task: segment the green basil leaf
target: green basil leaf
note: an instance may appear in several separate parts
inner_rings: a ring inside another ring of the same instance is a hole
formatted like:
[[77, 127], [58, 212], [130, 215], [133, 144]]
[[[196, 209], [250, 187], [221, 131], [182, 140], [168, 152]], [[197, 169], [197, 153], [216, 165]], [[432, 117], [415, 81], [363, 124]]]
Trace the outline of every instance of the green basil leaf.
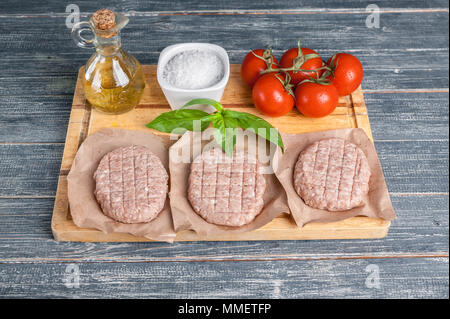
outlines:
[[212, 121], [212, 125], [214, 129], [214, 136], [216, 141], [221, 147], [224, 152], [230, 157], [232, 157], [234, 149], [236, 142], [236, 129], [238, 125], [236, 120], [232, 118], [227, 118], [223, 117], [220, 113], [216, 113], [216, 117]]
[[223, 112], [224, 117], [229, 118], [234, 118], [237, 122], [240, 127], [244, 129], [250, 129], [254, 131], [254, 133], [264, 138], [278, 146], [284, 151], [284, 145], [281, 136], [277, 130], [276, 136], [272, 136], [275, 134], [270, 134], [271, 129], [275, 129], [272, 125], [263, 119], [252, 114], [225, 109]]
[[229, 153], [230, 151], [231, 155], [229, 154], [230, 158], [232, 156], [236, 144], [237, 136], [237, 129], [238, 125], [237, 121], [233, 118], [229, 118], [224, 116], [225, 130], [225, 135], [226, 137], [225, 142], [225, 146], [229, 148]]
[[[239, 125], [243, 130], [251, 130], [256, 134], [277, 145], [284, 151], [284, 145], [281, 136], [277, 129], [276, 134], [270, 134], [272, 129], [276, 129], [272, 125], [263, 119], [248, 113], [241, 112], [224, 109], [220, 103], [211, 99], [194, 99], [184, 105], [182, 109], [163, 113], [145, 126], [164, 132], [171, 133], [176, 129], [178, 134], [180, 129], [193, 131], [196, 129], [205, 130], [211, 122], [215, 130], [214, 131], [214, 138], [228, 156], [232, 156], [236, 142], [236, 129]], [[210, 114], [201, 110], [191, 109], [183, 109], [186, 107], [201, 104], [207, 104], [216, 108], [217, 112]], [[200, 121], [200, 127], [194, 127], [194, 121]]]
[[145, 125], [149, 128], [155, 129], [162, 132], [171, 133], [176, 129], [180, 129], [181, 128], [187, 130], [192, 131], [197, 127], [194, 127], [194, 121], [201, 121], [200, 126], [201, 131], [205, 130], [209, 126], [210, 120], [206, 119], [209, 115], [208, 113], [200, 110], [188, 109], [178, 109], [180, 110], [171, 111], [163, 113], [157, 117], [152, 121]]
[[223, 107], [219, 102], [212, 99], [194, 99], [184, 105], [183, 108], [186, 107], [194, 105], [201, 105], [205, 104], [213, 106], [219, 112], [223, 110]]

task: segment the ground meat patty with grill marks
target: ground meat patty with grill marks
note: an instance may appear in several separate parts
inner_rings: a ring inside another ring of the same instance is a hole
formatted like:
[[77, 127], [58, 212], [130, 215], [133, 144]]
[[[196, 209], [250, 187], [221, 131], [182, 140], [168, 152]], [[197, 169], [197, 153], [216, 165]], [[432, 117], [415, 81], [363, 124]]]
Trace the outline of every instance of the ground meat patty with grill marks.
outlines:
[[168, 190], [168, 175], [159, 158], [144, 146], [131, 145], [131, 146], [119, 148], [107, 154], [102, 158], [94, 175], [96, 183], [95, 195], [102, 209], [103, 213], [117, 221], [124, 223], [139, 223], [148, 222], [154, 219], [160, 212], [164, 206]]
[[294, 183], [296, 191], [304, 201], [308, 205], [314, 208], [325, 209], [331, 211], [341, 211], [350, 209], [359, 206], [362, 202], [364, 196], [368, 193], [369, 187], [369, 181], [371, 174], [367, 158], [362, 150], [354, 144], [338, 138], [331, 138], [318, 141], [310, 145], [303, 151], [300, 154], [294, 170]]
[[195, 158], [191, 166], [188, 189], [188, 198], [195, 212], [201, 216], [208, 222], [213, 224], [231, 226], [242, 226], [251, 222], [261, 211], [264, 205], [263, 196], [266, 186], [266, 182], [262, 172], [262, 168], [256, 158], [243, 152], [238, 152], [234, 153], [232, 158], [228, 157], [222, 150], [216, 148], [207, 151]]

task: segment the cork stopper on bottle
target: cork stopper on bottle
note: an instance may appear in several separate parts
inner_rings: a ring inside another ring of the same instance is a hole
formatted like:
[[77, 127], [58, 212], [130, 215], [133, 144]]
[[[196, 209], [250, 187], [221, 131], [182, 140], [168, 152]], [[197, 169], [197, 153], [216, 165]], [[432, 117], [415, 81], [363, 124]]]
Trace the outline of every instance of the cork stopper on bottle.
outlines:
[[92, 19], [93, 22], [96, 28], [100, 30], [106, 30], [104, 31], [111, 29], [115, 26], [115, 16], [114, 12], [108, 9], [100, 9], [93, 14]]

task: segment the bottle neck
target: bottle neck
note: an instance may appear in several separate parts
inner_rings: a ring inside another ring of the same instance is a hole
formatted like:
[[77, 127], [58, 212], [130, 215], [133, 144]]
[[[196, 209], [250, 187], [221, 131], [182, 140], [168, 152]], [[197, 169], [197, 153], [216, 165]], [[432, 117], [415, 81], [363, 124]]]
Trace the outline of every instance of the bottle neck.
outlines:
[[97, 36], [95, 38], [94, 43], [97, 53], [98, 53], [104, 56], [108, 56], [113, 55], [118, 52], [121, 48], [121, 42], [120, 35], [118, 34], [114, 36], [109, 38], [105, 38]]

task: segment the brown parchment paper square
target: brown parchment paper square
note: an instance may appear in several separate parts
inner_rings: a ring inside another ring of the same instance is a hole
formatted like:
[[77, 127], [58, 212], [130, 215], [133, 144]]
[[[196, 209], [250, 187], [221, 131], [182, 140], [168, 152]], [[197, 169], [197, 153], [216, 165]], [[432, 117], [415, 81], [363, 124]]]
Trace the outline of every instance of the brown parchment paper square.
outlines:
[[[211, 224], [206, 221], [194, 211], [187, 197], [188, 181], [191, 163], [195, 157], [202, 153], [202, 150], [213, 147], [219, 147], [213, 138], [212, 130], [211, 128], [202, 133], [211, 138], [207, 141], [203, 141], [201, 147], [192, 147], [194, 139], [194, 134], [202, 134], [199, 132], [187, 132], [174, 144], [170, 148], [170, 166], [171, 184], [169, 196], [175, 230], [177, 231], [188, 230], [193, 230], [198, 234], [203, 236], [216, 235], [227, 233], [238, 233], [251, 231], [261, 227], [269, 222], [281, 213], [288, 213], [289, 209], [287, 205], [287, 200], [285, 192], [274, 174], [264, 174], [266, 181], [266, 189], [263, 197], [264, 201], [264, 207], [259, 215], [250, 223], [246, 225], [238, 227], [234, 227]], [[174, 156], [187, 146], [191, 149], [189, 163], [177, 162], [173, 160]], [[251, 141], [244, 143], [240, 143], [236, 145], [236, 150], [244, 150], [254, 155], [258, 158], [258, 147], [257, 143], [252, 143], [253, 147], [249, 147]], [[256, 154], [252, 151], [250, 149], [256, 150]]]
[[167, 141], [151, 133], [111, 128], [106, 128], [88, 137], [82, 144], [77, 153], [68, 176], [68, 195], [70, 206], [70, 211], [74, 222], [78, 227], [99, 229], [105, 233], [120, 232], [141, 236], [158, 241], [173, 242], [176, 234], [173, 227], [168, 196], [163, 209], [155, 219], [147, 223], [127, 224], [118, 222], [103, 214], [101, 208], [97, 202], [94, 194], [95, 184], [93, 176], [102, 157], [117, 148], [134, 144], [145, 146], [158, 156], [169, 174], [169, 168], [168, 149], [169, 137], [165, 137]]
[[[285, 151], [284, 155], [279, 148], [276, 154], [278, 160], [277, 165], [274, 169], [275, 173], [286, 192], [289, 207], [292, 215], [299, 228], [310, 222], [332, 222], [341, 220], [356, 216], [366, 216], [374, 218], [379, 218], [387, 220], [392, 220], [396, 218], [380, 163], [374, 145], [365, 133], [363, 129], [357, 128], [351, 128], [349, 129], [343, 129], [297, 134], [281, 134], [285, 147]], [[301, 151], [312, 143], [327, 138], [341, 138], [353, 143], [361, 148], [367, 157], [371, 171], [371, 176], [369, 182], [369, 193], [364, 197], [362, 205], [347, 211], [333, 212], [313, 208], [305, 204], [295, 190], [293, 182], [293, 175], [296, 162]]]

